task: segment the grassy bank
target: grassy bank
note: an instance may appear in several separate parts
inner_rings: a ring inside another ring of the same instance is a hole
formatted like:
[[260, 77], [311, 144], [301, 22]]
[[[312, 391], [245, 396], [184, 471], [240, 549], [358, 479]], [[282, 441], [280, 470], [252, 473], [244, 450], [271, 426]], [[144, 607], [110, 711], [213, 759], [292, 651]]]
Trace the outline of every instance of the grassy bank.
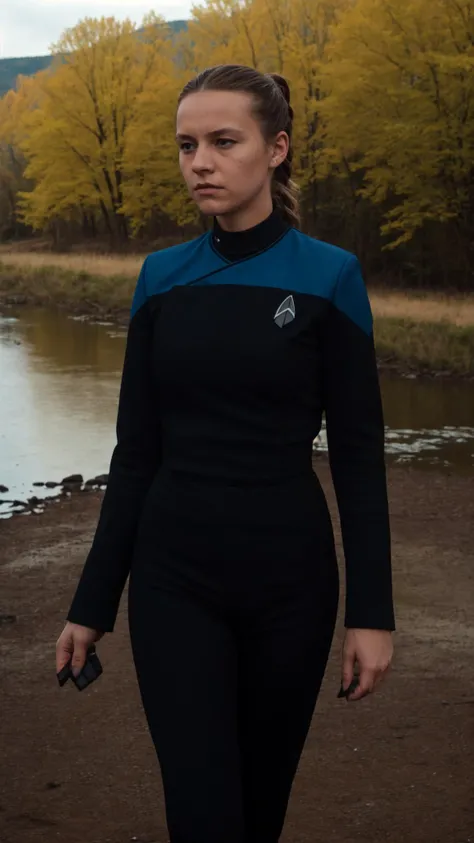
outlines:
[[[392, 292], [377, 289], [369, 292], [374, 315], [377, 350], [380, 362], [388, 366], [422, 372], [441, 372], [465, 376], [474, 376], [474, 296], [454, 296]], [[0, 254], [0, 300], [59, 306], [76, 312], [95, 313], [127, 319], [137, 275], [144, 256], [54, 255], [48, 254], [7, 252]]]
[[4, 301], [15, 301], [33, 304], [58, 306], [76, 312], [97, 313], [127, 317], [129, 311], [137, 276], [143, 259], [137, 256], [111, 257], [80, 255], [13, 254], [0, 254], [0, 299]]

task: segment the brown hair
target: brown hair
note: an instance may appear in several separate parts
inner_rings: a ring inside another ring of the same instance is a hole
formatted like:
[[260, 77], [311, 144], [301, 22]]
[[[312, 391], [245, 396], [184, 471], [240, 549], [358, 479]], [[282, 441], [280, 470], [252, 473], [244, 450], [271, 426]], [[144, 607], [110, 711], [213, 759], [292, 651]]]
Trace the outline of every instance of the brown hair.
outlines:
[[256, 115], [261, 125], [264, 138], [267, 142], [279, 132], [284, 131], [288, 134], [290, 142], [287, 157], [275, 170], [272, 182], [272, 194], [274, 203], [286, 220], [293, 226], [298, 226], [300, 222], [299, 203], [297, 197], [298, 187], [291, 178], [293, 153], [292, 142], [293, 110], [290, 104], [290, 89], [285, 79], [277, 74], [264, 74], [250, 67], [239, 65], [219, 65], [204, 70], [186, 84], [179, 97], [178, 104], [189, 94], [205, 90], [228, 91], [236, 91], [250, 94], [254, 99]]

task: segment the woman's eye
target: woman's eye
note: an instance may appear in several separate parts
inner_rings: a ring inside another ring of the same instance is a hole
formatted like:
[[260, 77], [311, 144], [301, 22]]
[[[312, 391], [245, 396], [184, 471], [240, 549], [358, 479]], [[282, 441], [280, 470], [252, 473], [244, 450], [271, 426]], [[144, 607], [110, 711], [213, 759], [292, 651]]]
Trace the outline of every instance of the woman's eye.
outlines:
[[[196, 150], [196, 144], [192, 142], [188, 141], [182, 141], [179, 145], [180, 151], [184, 153], [189, 153]], [[216, 145], [220, 148], [226, 149], [232, 147], [236, 142], [235, 140], [228, 138], [220, 138], [216, 141]]]

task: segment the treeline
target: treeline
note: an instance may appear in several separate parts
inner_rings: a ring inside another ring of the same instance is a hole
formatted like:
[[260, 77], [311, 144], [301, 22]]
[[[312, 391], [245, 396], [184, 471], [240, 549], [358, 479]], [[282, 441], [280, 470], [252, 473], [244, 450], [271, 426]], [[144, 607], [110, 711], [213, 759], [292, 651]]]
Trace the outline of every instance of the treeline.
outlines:
[[138, 30], [128, 21], [84, 19], [55, 45], [52, 67], [20, 82], [0, 100], [0, 239], [18, 238], [33, 230], [49, 233], [58, 245], [83, 238], [93, 241], [106, 236], [110, 247], [118, 249], [137, 239], [142, 245], [183, 230], [188, 234], [203, 226], [188, 198], [179, 173], [174, 132], [177, 94], [189, 77], [210, 64], [238, 62], [285, 75], [291, 85], [295, 119], [294, 176], [300, 185], [304, 230], [357, 252], [371, 277], [389, 280], [390, 285], [474, 289], [474, 0], [209, 0], [195, 10], [186, 30], [176, 34], [158, 17], [150, 13]]

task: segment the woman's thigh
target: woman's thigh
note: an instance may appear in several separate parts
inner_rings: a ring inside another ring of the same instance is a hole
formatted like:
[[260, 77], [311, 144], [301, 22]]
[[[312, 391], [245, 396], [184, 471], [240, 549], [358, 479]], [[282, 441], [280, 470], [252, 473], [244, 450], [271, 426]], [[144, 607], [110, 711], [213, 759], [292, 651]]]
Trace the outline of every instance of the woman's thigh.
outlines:
[[241, 772], [237, 726], [237, 653], [235, 639], [225, 619], [203, 601], [183, 592], [168, 590], [151, 581], [145, 570], [135, 569], [130, 577], [129, 594], [129, 622], [133, 655], [144, 709], [159, 761], [162, 776], [168, 827], [172, 843], [242, 843], [244, 836], [241, 787]]

